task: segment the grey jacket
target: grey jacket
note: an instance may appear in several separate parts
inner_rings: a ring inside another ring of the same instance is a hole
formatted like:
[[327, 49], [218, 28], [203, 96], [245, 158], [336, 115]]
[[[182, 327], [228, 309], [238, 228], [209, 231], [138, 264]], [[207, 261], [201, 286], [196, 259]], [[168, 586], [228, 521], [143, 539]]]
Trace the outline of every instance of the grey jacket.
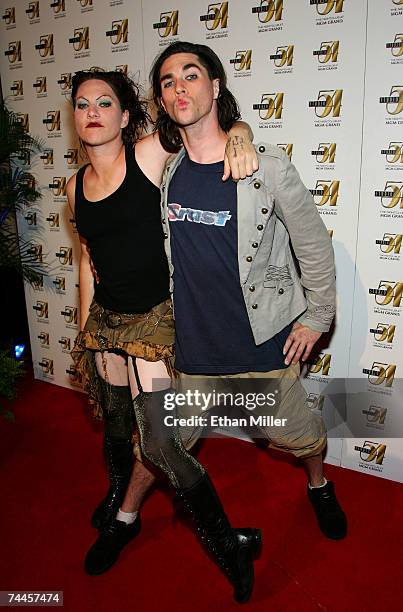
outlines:
[[[260, 344], [272, 337], [295, 319], [314, 330], [322, 332], [328, 331], [335, 314], [335, 268], [331, 240], [310, 193], [303, 184], [298, 173], [282, 149], [261, 142], [257, 147], [260, 167], [254, 175], [238, 182], [237, 189], [239, 275], [250, 323], [256, 344]], [[170, 245], [170, 233], [167, 208], [169, 182], [184, 157], [184, 149], [166, 165], [161, 188], [162, 220], [166, 238], [165, 243], [171, 276], [171, 292], [173, 268]], [[298, 263], [299, 273], [295, 264], [294, 255]]]

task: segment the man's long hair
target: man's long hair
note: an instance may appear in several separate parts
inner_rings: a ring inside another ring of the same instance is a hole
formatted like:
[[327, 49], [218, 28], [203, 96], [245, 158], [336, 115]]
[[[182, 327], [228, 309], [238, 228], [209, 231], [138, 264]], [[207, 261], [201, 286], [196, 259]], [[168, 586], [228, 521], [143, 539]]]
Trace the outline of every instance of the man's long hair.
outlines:
[[234, 122], [240, 118], [239, 106], [235, 98], [227, 87], [227, 80], [224, 68], [220, 60], [214, 51], [206, 45], [178, 41], [171, 44], [156, 58], [150, 72], [150, 80], [153, 92], [153, 99], [157, 109], [157, 116], [154, 130], [158, 130], [160, 141], [165, 150], [173, 153], [178, 151], [183, 144], [177, 124], [171, 119], [162, 106], [161, 101], [161, 85], [160, 78], [161, 68], [166, 59], [175, 54], [182, 53], [190, 53], [196, 55], [201, 63], [207, 70], [210, 80], [219, 79], [219, 94], [217, 99], [218, 119], [221, 129], [227, 132], [232, 126]]

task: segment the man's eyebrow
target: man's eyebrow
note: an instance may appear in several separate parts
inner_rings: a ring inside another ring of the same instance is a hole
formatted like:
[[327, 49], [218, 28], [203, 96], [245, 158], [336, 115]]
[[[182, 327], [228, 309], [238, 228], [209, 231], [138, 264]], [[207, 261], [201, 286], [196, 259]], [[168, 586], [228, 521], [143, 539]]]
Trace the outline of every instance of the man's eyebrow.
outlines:
[[201, 70], [201, 67], [198, 65], [194, 63], [187, 63], [183, 68], [183, 70], [186, 70], [190, 68], [198, 68], [196, 69]]
[[[189, 63], [185, 65], [184, 64], [183, 69], [184, 71], [191, 68], [195, 68], [201, 71], [201, 67], [198, 65], [194, 63]], [[160, 77], [160, 82], [169, 79], [173, 77], [173, 75], [172, 73], [168, 73]]]

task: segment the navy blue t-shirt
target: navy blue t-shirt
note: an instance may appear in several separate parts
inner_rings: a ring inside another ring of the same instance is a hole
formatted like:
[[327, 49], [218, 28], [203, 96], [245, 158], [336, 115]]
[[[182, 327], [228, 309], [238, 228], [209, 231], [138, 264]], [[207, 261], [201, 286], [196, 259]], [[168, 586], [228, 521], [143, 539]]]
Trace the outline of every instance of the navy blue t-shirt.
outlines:
[[282, 351], [291, 326], [287, 327], [271, 339], [257, 346], [254, 340], [247, 313], [239, 278], [237, 247], [237, 194], [236, 183], [231, 180], [222, 182], [223, 162], [208, 164], [197, 164], [186, 155], [170, 182], [168, 201], [172, 251], [176, 334], [176, 368], [187, 373], [224, 374], [252, 371], [268, 371], [285, 367]]

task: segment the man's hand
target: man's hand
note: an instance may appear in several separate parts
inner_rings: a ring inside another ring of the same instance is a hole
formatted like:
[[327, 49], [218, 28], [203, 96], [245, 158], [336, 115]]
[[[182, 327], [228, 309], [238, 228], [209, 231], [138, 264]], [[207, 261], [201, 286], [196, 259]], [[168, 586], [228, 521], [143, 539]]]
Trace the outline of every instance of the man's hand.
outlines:
[[236, 181], [252, 175], [259, 168], [259, 164], [254, 146], [250, 139], [247, 136], [247, 131], [242, 129], [245, 134], [230, 134], [229, 138], [226, 145], [224, 161], [224, 173], [222, 179], [223, 181], [227, 180], [230, 176]]
[[286, 357], [285, 360], [285, 364], [288, 365], [291, 363], [295, 366], [301, 358], [305, 362], [309, 356], [314, 345], [323, 333], [312, 330], [308, 327], [297, 322], [295, 322], [284, 346], [283, 353]]

